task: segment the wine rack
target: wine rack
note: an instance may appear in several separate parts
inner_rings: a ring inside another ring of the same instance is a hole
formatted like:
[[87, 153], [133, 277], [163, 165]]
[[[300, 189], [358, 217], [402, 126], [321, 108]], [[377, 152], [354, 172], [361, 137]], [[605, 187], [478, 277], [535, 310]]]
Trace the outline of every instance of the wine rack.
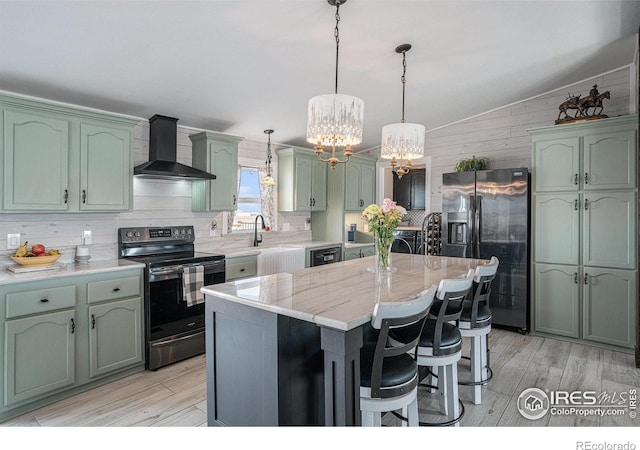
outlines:
[[423, 221], [422, 225], [421, 236], [420, 253], [427, 255], [435, 255], [437, 256], [441, 254], [442, 244], [442, 214], [438, 212], [434, 212], [428, 214]]

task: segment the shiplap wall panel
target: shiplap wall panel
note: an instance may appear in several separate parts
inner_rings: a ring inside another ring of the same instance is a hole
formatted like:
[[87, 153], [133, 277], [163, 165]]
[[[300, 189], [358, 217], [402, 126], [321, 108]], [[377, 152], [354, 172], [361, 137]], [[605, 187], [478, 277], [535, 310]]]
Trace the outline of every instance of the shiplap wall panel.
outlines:
[[442, 173], [453, 172], [458, 160], [472, 156], [490, 158], [491, 168], [531, 167], [531, 138], [527, 130], [535, 127], [553, 125], [558, 116], [559, 106], [569, 94], [587, 96], [592, 86], [597, 83], [600, 94], [609, 90], [612, 98], [604, 101], [604, 113], [611, 117], [630, 114], [630, 81], [632, 67], [626, 67], [603, 75], [492, 111], [440, 128], [426, 131], [425, 154], [431, 157], [431, 207], [430, 211], [441, 211]]

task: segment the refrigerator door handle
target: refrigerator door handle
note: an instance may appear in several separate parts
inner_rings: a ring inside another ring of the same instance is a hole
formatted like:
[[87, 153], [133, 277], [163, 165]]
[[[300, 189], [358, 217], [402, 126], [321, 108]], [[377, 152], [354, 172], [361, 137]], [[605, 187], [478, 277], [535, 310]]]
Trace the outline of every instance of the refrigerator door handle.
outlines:
[[475, 195], [469, 195], [469, 203], [467, 225], [467, 235], [468, 233], [467, 242], [467, 249], [465, 253], [465, 257], [470, 258], [474, 258], [475, 244]]
[[474, 257], [477, 259], [480, 258], [480, 252], [481, 228], [482, 222], [481, 224], [482, 208], [482, 196], [476, 196], [475, 203], [475, 213], [474, 211], [475, 218], [474, 222], [475, 236], [475, 253]]

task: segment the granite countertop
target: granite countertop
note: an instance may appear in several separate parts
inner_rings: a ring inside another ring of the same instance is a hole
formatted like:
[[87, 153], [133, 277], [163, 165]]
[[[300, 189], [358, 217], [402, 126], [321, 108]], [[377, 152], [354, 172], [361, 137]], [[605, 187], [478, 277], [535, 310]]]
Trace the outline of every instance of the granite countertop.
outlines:
[[360, 258], [340, 263], [323, 265], [289, 273], [282, 273], [244, 279], [221, 284], [205, 286], [202, 290], [207, 297], [207, 302], [220, 301], [212, 296], [340, 330], [351, 330], [370, 320], [376, 302], [389, 302], [401, 300], [439, 283], [443, 279], [464, 276], [468, 270], [488, 261], [483, 260], [397, 253], [393, 258], [393, 265], [399, 269], [396, 273], [371, 273], [366, 269], [373, 264], [372, 258]]
[[60, 269], [45, 270], [21, 273], [16, 273], [12, 272], [7, 269], [0, 271], [0, 285], [23, 282], [29, 282], [39, 280], [43, 280], [69, 276], [86, 275], [94, 273], [124, 270], [134, 268], [143, 268], [146, 266], [141, 263], [117, 259], [109, 260], [92, 261], [87, 264], [82, 264], [72, 263], [66, 264]]
[[407, 225], [405, 226], [399, 226], [398, 225], [397, 230], [404, 231], [421, 231], [423, 227], [419, 226], [411, 226]]

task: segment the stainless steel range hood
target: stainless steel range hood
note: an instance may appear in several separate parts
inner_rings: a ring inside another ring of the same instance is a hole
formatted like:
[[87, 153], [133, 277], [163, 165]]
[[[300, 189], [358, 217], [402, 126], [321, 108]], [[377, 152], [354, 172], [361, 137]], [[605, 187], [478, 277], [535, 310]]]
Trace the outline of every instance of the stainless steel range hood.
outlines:
[[216, 179], [216, 176], [207, 172], [176, 162], [177, 146], [177, 123], [178, 119], [160, 115], [155, 115], [149, 119], [150, 127], [149, 156], [149, 161], [139, 165], [134, 168], [134, 175], [142, 177], [168, 179]]

